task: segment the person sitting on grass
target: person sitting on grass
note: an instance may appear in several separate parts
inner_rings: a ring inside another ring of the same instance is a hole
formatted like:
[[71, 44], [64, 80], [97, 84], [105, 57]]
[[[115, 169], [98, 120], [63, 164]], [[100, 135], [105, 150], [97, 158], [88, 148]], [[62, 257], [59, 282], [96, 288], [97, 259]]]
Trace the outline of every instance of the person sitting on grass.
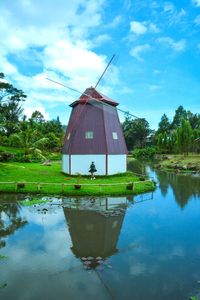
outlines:
[[94, 174], [96, 172], [97, 172], [94, 162], [92, 162], [90, 166], [89, 172], [91, 173], [91, 180], [95, 179]]

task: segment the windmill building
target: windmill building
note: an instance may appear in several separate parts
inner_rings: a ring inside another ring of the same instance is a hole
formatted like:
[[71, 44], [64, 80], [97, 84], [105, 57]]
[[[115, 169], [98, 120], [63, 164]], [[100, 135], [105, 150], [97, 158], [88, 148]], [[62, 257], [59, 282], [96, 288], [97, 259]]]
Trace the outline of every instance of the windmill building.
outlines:
[[121, 172], [125, 172], [127, 169], [127, 150], [117, 110], [118, 103], [99, 92], [94, 88], [90, 87], [83, 93], [79, 99], [71, 104], [72, 110], [71, 114], [65, 135], [62, 151], [62, 172], [70, 174], [74, 174], [78, 173], [87, 175], [91, 162], [93, 161], [97, 170], [97, 175], [109, 175]]

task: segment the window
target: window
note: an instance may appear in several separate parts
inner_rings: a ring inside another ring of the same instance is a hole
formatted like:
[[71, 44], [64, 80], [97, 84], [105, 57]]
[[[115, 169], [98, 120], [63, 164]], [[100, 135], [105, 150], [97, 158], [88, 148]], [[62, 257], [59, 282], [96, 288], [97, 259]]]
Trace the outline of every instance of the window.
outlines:
[[117, 140], [118, 138], [117, 132], [112, 132], [112, 136], [114, 140]]
[[70, 133], [68, 133], [67, 138], [68, 141], [70, 138]]
[[93, 131], [86, 131], [85, 134], [85, 138], [88, 139], [93, 139]]

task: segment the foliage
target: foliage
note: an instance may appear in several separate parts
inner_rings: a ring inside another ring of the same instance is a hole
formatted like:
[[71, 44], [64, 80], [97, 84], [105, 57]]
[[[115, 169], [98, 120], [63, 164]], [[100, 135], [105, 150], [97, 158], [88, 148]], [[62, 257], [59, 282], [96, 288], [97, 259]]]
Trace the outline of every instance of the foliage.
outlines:
[[171, 129], [176, 129], [180, 127], [182, 122], [182, 119], [187, 119], [187, 113], [185, 109], [184, 110], [183, 106], [180, 105], [175, 111], [175, 114], [171, 125]]
[[0, 162], [4, 162], [2, 161], [6, 162], [12, 160], [14, 158], [14, 154], [7, 152], [0, 151]]
[[192, 129], [190, 124], [188, 120], [183, 119], [181, 125], [177, 130], [177, 141], [180, 152], [188, 154], [189, 151], [191, 146], [192, 138]]
[[149, 124], [144, 118], [138, 119], [131, 119], [129, 115], [127, 116], [126, 116], [125, 120], [122, 125], [123, 130], [126, 143], [127, 147], [129, 151], [133, 149], [135, 147], [143, 147], [145, 146], [148, 134], [150, 133]]
[[5, 81], [5, 77], [3, 73], [0, 73], [0, 129], [1, 133], [2, 133], [8, 136], [13, 133], [18, 131], [19, 121], [19, 119], [23, 111], [22, 107], [22, 103], [26, 98], [27, 97], [22, 90], [20, 90], [16, 88], [11, 84]]
[[48, 200], [40, 199], [32, 199], [30, 200], [24, 200], [19, 202], [20, 205], [25, 206], [30, 206], [39, 204], [43, 204], [48, 202]]
[[186, 111], [182, 106], [179, 106], [175, 112], [174, 118], [170, 124], [168, 117], [164, 114], [161, 119], [157, 133], [157, 141], [156, 143], [158, 152], [163, 153], [181, 153], [188, 154], [189, 151], [200, 152], [200, 144], [198, 140], [200, 136], [200, 114], [194, 114], [190, 111]]
[[171, 125], [169, 120], [166, 114], [162, 114], [164, 115], [161, 118], [161, 120], [158, 125], [158, 129], [157, 134], [162, 134], [171, 132], [170, 131], [170, 129]]
[[15, 160], [20, 161], [27, 161], [43, 159], [47, 155], [48, 157], [48, 152], [60, 151], [64, 134], [61, 122], [58, 117], [54, 120], [48, 120], [47, 122], [41, 112], [36, 109], [28, 120], [26, 116], [22, 116], [23, 109], [22, 108], [22, 104], [26, 97], [23, 91], [16, 88], [11, 84], [6, 81], [3, 73], [0, 73], [0, 145], [18, 148], [23, 148], [23, 154], [16, 155]]
[[148, 160], [153, 159], [156, 153], [156, 149], [152, 147], [148, 147], [144, 148], [138, 148], [133, 151], [133, 157], [137, 158], [138, 159], [143, 159]]
[[5, 259], [9, 257], [5, 255], [1, 255], [0, 253], [0, 259]]

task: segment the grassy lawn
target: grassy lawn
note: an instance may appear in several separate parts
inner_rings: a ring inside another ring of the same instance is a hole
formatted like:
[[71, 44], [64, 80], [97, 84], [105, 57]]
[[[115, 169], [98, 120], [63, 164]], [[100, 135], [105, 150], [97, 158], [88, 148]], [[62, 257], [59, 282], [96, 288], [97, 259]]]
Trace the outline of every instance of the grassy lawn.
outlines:
[[90, 180], [90, 177], [85, 176], [80, 178], [80, 184], [92, 184], [92, 186], [81, 186], [80, 190], [74, 189], [74, 184], [77, 184], [77, 176], [68, 176], [61, 172], [61, 161], [54, 161], [51, 166], [44, 166], [39, 163], [18, 163], [16, 162], [0, 163], [0, 182], [24, 182], [26, 187], [15, 189], [17, 184], [10, 184], [8, 183], [0, 184], [0, 192], [18, 192], [22, 193], [25, 192], [38, 193], [36, 185], [30, 183], [28, 182], [47, 183], [51, 183], [72, 184], [72, 186], [64, 186], [62, 189], [62, 185], [42, 185], [39, 193], [48, 194], [60, 194], [62, 193], [66, 195], [115, 195], [136, 194], [149, 191], [154, 189], [152, 182], [139, 182], [134, 185], [134, 190], [127, 190], [125, 185], [101, 186], [103, 187], [95, 186], [95, 184], [115, 184], [133, 182], [138, 182], [139, 178], [130, 173], [126, 173], [122, 175], [104, 176], [97, 177], [95, 180]]
[[23, 153], [23, 149], [17, 148], [6, 146], [0, 146], [0, 151], [7, 152], [14, 154]]

